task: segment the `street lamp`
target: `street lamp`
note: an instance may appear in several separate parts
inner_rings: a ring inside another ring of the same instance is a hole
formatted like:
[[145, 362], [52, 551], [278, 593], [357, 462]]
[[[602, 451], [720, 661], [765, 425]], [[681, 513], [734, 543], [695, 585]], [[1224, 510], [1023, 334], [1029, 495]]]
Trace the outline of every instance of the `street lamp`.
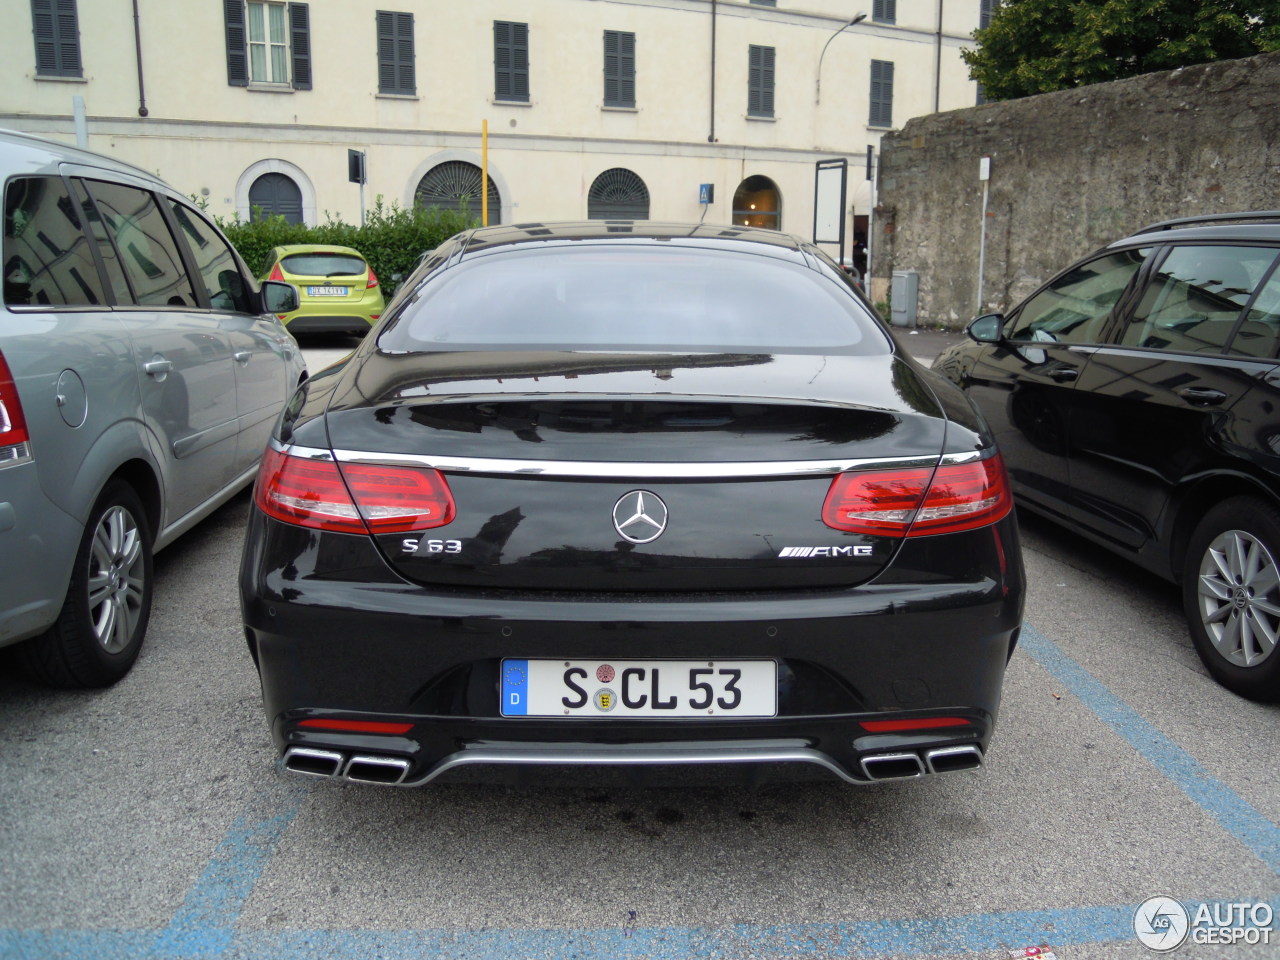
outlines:
[[838, 35], [846, 29], [866, 19], [867, 14], [863, 11], [852, 18], [833, 33], [828, 39], [822, 50], [819, 60], [817, 71], [817, 78], [815, 92], [815, 104], [820, 103], [821, 70], [826, 51], [832, 41]]

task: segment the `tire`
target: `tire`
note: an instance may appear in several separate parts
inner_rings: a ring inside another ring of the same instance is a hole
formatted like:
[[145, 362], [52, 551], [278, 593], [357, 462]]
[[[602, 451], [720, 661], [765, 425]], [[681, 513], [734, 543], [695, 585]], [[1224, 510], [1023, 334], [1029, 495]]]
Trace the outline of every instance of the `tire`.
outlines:
[[78, 549], [63, 607], [52, 629], [20, 646], [20, 657], [27, 672], [42, 683], [63, 688], [109, 687], [128, 673], [139, 654], [148, 623], [153, 589], [151, 535], [142, 504], [131, 486], [117, 480], [108, 484], [95, 504]]
[[1211, 509], [1197, 527], [1191, 539], [1185, 563], [1183, 581], [1184, 611], [1195, 648], [1211, 675], [1225, 687], [1248, 699], [1264, 702], [1280, 701], [1280, 650], [1276, 641], [1280, 633], [1280, 512], [1269, 503], [1252, 497], [1235, 497]]

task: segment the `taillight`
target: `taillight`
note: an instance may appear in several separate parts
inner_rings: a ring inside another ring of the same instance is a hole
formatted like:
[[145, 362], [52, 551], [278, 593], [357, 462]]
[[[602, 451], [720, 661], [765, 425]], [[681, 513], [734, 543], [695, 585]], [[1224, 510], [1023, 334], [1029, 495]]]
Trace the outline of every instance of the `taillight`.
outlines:
[[378, 279], [371, 267], [368, 271], [368, 276], [366, 289], [377, 287], [379, 283]]
[[30, 440], [21, 404], [14, 379], [2, 354], [0, 354], [0, 465], [12, 460], [25, 459], [30, 455], [26, 446]]
[[268, 279], [274, 281], [284, 282], [284, 276], [280, 264], [276, 263]]
[[1013, 504], [1002, 459], [998, 454], [982, 460], [963, 464], [946, 464], [938, 467], [844, 473], [834, 479], [827, 494], [822, 516], [825, 524], [835, 529], [851, 532], [894, 537], [909, 537], [958, 532], [992, 524], [1007, 515]]
[[429, 468], [357, 464], [339, 465], [331, 461], [313, 460], [268, 448], [261, 463], [254, 500], [266, 514], [284, 522], [319, 529], [342, 532], [384, 534], [429, 529], [450, 523], [456, 508], [444, 476]]

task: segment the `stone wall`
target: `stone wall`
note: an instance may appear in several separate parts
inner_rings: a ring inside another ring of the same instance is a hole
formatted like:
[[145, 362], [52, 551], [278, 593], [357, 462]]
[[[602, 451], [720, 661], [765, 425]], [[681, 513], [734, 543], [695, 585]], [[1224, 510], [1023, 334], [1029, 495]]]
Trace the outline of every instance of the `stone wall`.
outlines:
[[[883, 300], [893, 271], [914, 270], [920, 273], [919, 326], [960, 326], [980, 313], [1007, 309], [1078, 257], [1156, 220], [1207, 213], [1280, 207], [1280, 53], [1215, 63], [914, 119], [882, 140], [873, 252], [873, 296]], [[983, 303], [977, 303], [982, 197], [979, 167], [982, 156], [991, 156]]]

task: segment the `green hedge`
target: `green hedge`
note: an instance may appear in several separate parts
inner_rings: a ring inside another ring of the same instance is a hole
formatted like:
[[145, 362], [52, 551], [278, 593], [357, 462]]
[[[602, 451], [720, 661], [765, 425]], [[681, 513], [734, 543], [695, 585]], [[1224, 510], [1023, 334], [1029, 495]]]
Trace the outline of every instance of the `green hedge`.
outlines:
[[378, 277], [385, 296], [389, 299], [400, 281], [414, 269], [421, 255], [455, 234], [478, 225], [478, 220], [465, 211], [446, 211], [436, 207], [405, 210], [394, 203], [387, 207], [380, 195], [367, 213], [364, 226], [351, 225], [329, 217], [324, 224], [312, 227], [301, 224], [289, 224], [280, 216], [244, 222], [237, 219], [222, 219], [219, 224], [254, 273], [259, 274], [269, 251], [274, 247], [287, 244], [331, 244], [352, 247], [364, 256]]

